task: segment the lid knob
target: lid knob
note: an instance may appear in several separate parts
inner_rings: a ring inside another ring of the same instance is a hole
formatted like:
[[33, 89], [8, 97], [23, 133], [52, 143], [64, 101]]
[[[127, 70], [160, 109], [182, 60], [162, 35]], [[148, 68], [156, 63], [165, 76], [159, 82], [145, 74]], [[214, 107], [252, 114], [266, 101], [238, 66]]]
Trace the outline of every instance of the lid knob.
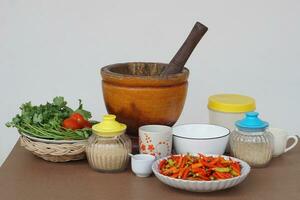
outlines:
[[103, 116], [103, 121], [108, 120], [115, 120], [116, 118], [116, 116], [111, 114], [108, 114]]
[[236, 122], [235, 124], [239, 130], [245, 131], [248, 132], [261, 132], [265, 130], [269, 125], [269, 123], [264, 121], [263, 121], [258, 117], [259, 113], [255, 112], [249, 112], [245, 114], [245, 118]]
[[246, 117], [252, 117], [257, 118], [259, 114], [260, 113], [254, 112], [248, 112], [247, 114], [246, 112]]

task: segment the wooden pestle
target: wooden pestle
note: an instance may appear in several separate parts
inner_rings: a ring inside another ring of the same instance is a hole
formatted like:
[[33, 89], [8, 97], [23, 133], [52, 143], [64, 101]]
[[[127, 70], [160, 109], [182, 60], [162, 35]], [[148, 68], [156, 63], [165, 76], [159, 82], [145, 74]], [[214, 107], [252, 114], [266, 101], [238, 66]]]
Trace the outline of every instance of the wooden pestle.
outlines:
[[165, 75], [179, 73], [183, 70], [185, 64], [196, 46], [201, 39], [207, 31], [208, 29], [207, 27], [199, 22], [196, 22], [196, 23], [185, 41], [176, 54], [172, 59], [167, 67], [162, 71], [160, 75]]

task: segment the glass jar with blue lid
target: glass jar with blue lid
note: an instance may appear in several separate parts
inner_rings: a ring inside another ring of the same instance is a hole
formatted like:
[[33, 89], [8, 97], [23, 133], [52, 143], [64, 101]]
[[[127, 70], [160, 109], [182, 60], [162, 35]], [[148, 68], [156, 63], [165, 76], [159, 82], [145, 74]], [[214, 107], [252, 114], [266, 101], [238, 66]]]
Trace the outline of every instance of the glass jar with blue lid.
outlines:
[[260, 115], [256, 112], [247, 112], [244, 119], [240, 120], [235, 123], [236, 129], [232, 133], [230, 137], [230, 142], [231, 154], [235, 157], [245, 161], [253, 167], [263, 167], [267, 165], [272, 158], [273, 142], [273, 138], [272, 134], [268, 130], [268, 126], [269, 126], [268, 122], [263, 121], [257, 116]]

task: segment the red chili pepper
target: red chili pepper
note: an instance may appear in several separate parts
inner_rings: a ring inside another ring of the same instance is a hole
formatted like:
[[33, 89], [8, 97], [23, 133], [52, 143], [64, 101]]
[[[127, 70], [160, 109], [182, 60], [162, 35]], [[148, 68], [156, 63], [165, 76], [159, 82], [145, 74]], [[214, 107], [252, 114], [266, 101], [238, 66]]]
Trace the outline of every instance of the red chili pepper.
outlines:
[[215, 165], [219, 160], [219, 157], [215, 158], [210, 162], [211, 165]]
[[184, 156], [182, 160], [182, 162], [180, 166], [178, 167], [183, 168], [185, 165], [187, 160], [188, 159]]
[[191, 165], [192, 169], [194, 169], [202, 167], [204, 165], [201, 163], [196, 163]]
[[219, 168], [227, 167], [227, 165], [222, 164], [219, 162], [214, 165], [217, 167], [221, 167]]
[[234, 164], [230, 164], [232, 165], [230, 166], [234, 172], [238, 175], [240, 175], [241, 171], [241, 169], [239, 163], [232, 163]]
[[178, 176], [178, 178], [182, 178], [185, 171], [187, 167], [183, 167], [185, 168], [180, 169]]
[[219, 177], [219, 179], [227, 179], [232, 177], [232, 175], [231, 174], [226, 172], [227, 173], [218, 172], [213, 173], [218, 176], [216, 177]]
[[223, 177], [224, 175], [225, 179], [232, 178], [233, 177], [231, 173], [227, 172], [225, 172], [224, 174], [223, 172]]
[[239, 172], [241, 171], [240, 164], [236, 162], [237, 163], [233, 163], [231, 166], [233, 169]]
[[179, 174], [180, 173], [176, 173], [170, 176], [173, 178], [177, 178]]
[[188, 173], [189, 173], [191, 168], [189, 167], [187, 167], [183, 173], [182, 178], [183, 179], [187, 179], [188, 175]]
[[180, 156], [179, 160], [178, 158], [178, 167], [180, 167], [183, 161], [183, 156]]
[[166, 160], [162, 160], [159, 164], [159, 169], [162, 170], [166, 164], [167, 161]]
[[206, 167], [210, 168], [214, 168], [215, 166], [216, 165], [210, 164], [210, 163], [205, 161], [201, 161], [202, 164]]
[[200, 174], [199, 176], [201, 180], [209, 181], [211, 179], [209, 177], [205, 176], [204, 176]]
[[164, 173], [162, 174], [167, 175], [177, 173], [179, 172], [179, 168], [178, 170], [176, 167], [172, 167], [168, 169], [162, 172]]

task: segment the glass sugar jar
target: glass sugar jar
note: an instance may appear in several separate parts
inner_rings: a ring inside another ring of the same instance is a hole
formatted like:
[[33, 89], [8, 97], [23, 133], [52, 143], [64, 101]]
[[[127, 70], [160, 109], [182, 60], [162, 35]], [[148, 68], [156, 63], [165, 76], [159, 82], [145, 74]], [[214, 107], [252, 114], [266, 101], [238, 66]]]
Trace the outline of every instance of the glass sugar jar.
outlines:
[[86, 153], [89, 164], [93, 169], [104, 172], [117, 172], [125, 170], [127, 166], [129, 159], [129, 153], [131, 153], [132, 146], [130, 138], [125, 134], [126, 129], [126, 125], [120, 123], [115, 120], [117, 116], [113, 115], [104, 115], [102, 122], [97, 124], [92, 127], [93, 134], [88, 140], [88, 144], [86, 148]]
[[268, 123], [258, 118], [259, 113], [255, 112], [246, 113], [245, 119], [240, 120], [235, 123], [236, 129], [231, 133], [230, 138], [230, 142], [231, 154], [235, 157], [245, 161], [252, 167], [264, 167], [268, 164], [272, 157], [273, 145], [273, 137], [271, 133], [267, 129], [269, 125]]

